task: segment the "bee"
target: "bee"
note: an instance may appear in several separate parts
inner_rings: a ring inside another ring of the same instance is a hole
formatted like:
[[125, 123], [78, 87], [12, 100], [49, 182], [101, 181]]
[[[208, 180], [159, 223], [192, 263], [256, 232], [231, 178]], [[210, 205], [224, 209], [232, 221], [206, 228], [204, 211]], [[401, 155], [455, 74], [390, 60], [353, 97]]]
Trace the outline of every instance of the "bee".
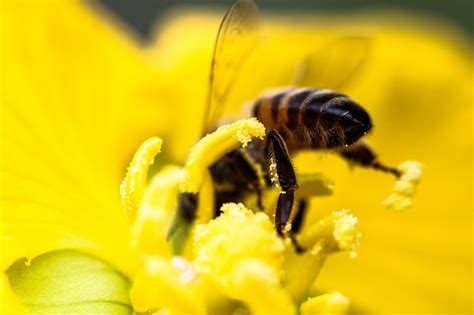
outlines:
[[[301, 150], [318, 150], [327, 149], [334, 150], [343, 158], [354, 164], [379, 170], [399, 176], [398, 170], [384, 165], [378, 160], [375, 153], [362, 138], [374, 127], [368, 111], [346, 95], [331, 90], [306, 87], [291, 87], [266, 92], [253, 103], [252, 114], [266, 127], [266, 136], [263, 140], [255, 139], [245, 148], [240, 148], [229, 152], [209, 168], [215, 185], [216, 217], [222, 204], [228, 202], [241, 202], [246, 194], [256, 193], [258, 206], [262, 210], [262, 192], [271, 187], [269, 155], [276, 168], [275, 176], [281, 189], [275, 211], [274, 222], [278, 235], [285, 237], [285, 228], [289, 222], [295, 201], [294, 195], [298, 187], [297, 177], [290, 157]], [[253, 0], [237, 0], [223, 18], [218, 33], [211, 65], [209, 89], [203, 129], [203, 135], [213, 130], [222, 111], [233, 82], [238, 75], [238, 70], [248, 57], [258, 40], [258, 10]], [[194, 193], [179, 193], [178, 216], [186, 222], [192, 222], [196, 215], [198, 196]], [[301, 227], [307, 202], [303, 199], [296, 210], [289, 234], [299, 252], [304, 251], [296, 242], [294, 236]]]

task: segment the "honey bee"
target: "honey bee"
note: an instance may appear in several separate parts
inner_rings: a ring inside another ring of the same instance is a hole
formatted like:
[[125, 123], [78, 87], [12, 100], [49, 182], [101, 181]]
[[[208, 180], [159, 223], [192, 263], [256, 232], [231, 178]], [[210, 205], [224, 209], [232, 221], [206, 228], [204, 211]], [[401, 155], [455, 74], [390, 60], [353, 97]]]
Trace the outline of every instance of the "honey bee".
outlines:
[[[379, 162], [375, 153], [362, 138], [371, 130], [373, 125], [369, 113], [360, 105], [347, 96], [331, 90], [305, 87], [294, 87], [280, 89], [265, 93], [254, 102], [252, 113], [266, 128], [266, 136], [264, 140], [255, 139], [247, 147], [231, 151], [209, 168], [215, 185], [217, 217], [221, 205], [226, 202], [240, 202], [247, 193], [256, 193], [259, 208], [263, 209], [261, 197], [263, 191], [272, 185], [268, 169], [270, 164], [267, 158], [269, 154], [276, 168], [276, 177], [281, 190], [275, 211], [274, 222], [278, 235], [285, 237], [285, 228], [289, 222], [294, 203], [294, 194], [298, 187], [297, 177], [290, 156], [301, 150], [312, 150], [331, 149], [353, 164], [376, 169], [399, 176], [398, 171]], [[257, 41], [258, 13], [255, 3], [251, 0], [237, 0], [223, 18], [218, 33], [211, 66], [209, 90], [204, 121], [203, 134], [213, 130], [222, 111], [233, 82], [239, 74], [237, 70], [244, 63]], [[196, 215], [198, 196], [193, 193], [180, 193], [178, 215], [187, 222], [192, 222]], [[290, 236], [298, 233], [306, 207], [306, 201], [302, 200], [299, 204], [289, 232]], [[295, 246], [298, 251], [304, 250], [295, 242]]]

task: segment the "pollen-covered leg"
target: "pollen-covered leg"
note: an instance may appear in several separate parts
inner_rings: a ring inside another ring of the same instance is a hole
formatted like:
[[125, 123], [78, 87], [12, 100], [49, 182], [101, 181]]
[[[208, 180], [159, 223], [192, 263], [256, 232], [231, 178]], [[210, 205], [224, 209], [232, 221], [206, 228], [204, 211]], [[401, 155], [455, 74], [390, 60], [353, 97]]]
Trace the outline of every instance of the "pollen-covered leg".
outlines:
[[390, 173], [394, 175], [398, 178], [401, 174], [397, 168], [390, 167], [385, 165], [378, 160], [375, 152], [366, 141], [360, 140], [354, 144], [345, 148], [340, 151], [340, 155], [351, 163], [364, 167], [371, 168], [385, 172]]
[[298, 187], [296, 176], [287, 148], [283, 139], [279, 133], [275, 131], [271, 131], [268, 136], [269, 140], [268, 144], [270, 151], [273, 155], [276, 166], [276, 174], [278, 178], [278, 182], [281, 188], [281, 192], [279, 197], [275, 214], [275, 226], [277, 231], [280, 236], [283, 236], [285, 228], [289, 220], [294, 201], [294, 192]]

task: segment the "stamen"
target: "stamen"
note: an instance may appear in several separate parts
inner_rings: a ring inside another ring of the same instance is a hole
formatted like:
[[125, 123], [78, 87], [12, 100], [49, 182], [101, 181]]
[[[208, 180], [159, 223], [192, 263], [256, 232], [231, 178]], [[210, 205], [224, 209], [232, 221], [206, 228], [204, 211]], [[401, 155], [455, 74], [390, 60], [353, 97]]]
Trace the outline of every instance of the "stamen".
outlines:
[[195, 314], [197, 315], [206, 314], [204, 302], [194, 290], [190, 282], [187, 282], [194, 279], [182, 276], [183, 270], [181, 265], [176, 266], [170, 259], [166, 259], [155, 256], [146, 259], [142, 270], [139, 270], [134, 280], [130, 295], [134, 310], [138, 312], [145, 312], [158, 309], [163, 308], [171, 314]]
[[[295, 253], [293, 247], [287, 247], [285, 255], [285, 286], [295, 300], [300, 299], [310, 287], [319, 273], [323, 265], [328, 254], [339, 251], [349, 251], [351, 256], [354, 257], [359, 244], [361, 235], [356, 228], [357, 219], [347, 210], [335, 211], [329, 215], [303, 229], [296, 237], [299, 243], [307, 251], [302, 254]], [[306, 272], [300, 272], [303, 268]]]
[[281, 257], [284, 247], [281, 239], [276, 236], [272, 222], [266, 214], [260, 212], [254, 213], [242, 204], [227, 203], [221, 207], [222, 214], [218, 217], [207, 224], [203, 224], [196, 227], [193, 250], [195, 257], [195, 264], [199, 270], [208, 271], [213, 270], [212, 276], [225, 278], [229, 270], [227, 268], [232, 267], [233, 263], [244, 256], [255, 257], [262, 259], [273, 266], [275, 270], [280, 270], [282, 257]]
[[322, 314], [329, 315], [344, 314], [347, 312], [349, 303], [348, 298], [338, 292], [324, 294], [317, 297], [309, 298], [306, 302], [302, 303], [300, 309], [301, 315], [310, 315], [317, 314], [324, 315]]
[[196, 227], [194, 243], [194, 264], [198, 272], [212, 278], [228, 297], [242, 301], [248, 305], [253, 314], [288, 314], [292, 313], [293, 304], [290, 298], [280, 284], [282, 273], [283, 252], [284, 248], [283, 241], [276, 235], [272, 223], [267, 215], [261, 212], [254, 213], [240, 204], [229, 203], [222, 206], [222, 215], [206, 224]]
[[333, 234], [335, 239], [337, 242], [340, 249], [346, 251], [350, 251], [351, 258], [355, 258], [357, 254], [356, 251], [360, 243], [361, 233], [356, 229], [356, 225], [359, 220], [351, 214], [349, 210], [344, 209], [337, 212], [332, 212], [335, 217], [334, 224], [334, 230]]
[[200, 190], [204, 173], [209, 167], [226, 153], [241, 146], [245, 147], [254, 137], [263, 138], [265, 135], [265, 128], [257, 119], [252, 118], [245, 120], [241, 120], [231, 124], [225, 125], [219, 128], [214, 132], [204, 137], [192, 148], [185, 167], [185, 179], [181, 187], [182, 192], [196, 193]]
[[353, 257], [359, 244], [361, 235], [356, 228], [357, 219], [351, 214], [349, 210], [344, 209], [340, 211], [335, 211], [330, 215], [323, 218], [319, 221], [313, 223], [303, 230], [301, 234], [298, 237], [299, 242], [303, 248], [312, 248], [320, 239], [328, 239], [327, 248], [330, 251], [341, 250], [350, 252]]
[[152, 137], [145, 141], [136, 152], [128, 168], [127, 173], [120, 187], [120, 191], [122, 199], [122, 204], [130, 224], [131, 224], [135, 221], [138, 209], [143, 195], [143, 191], [147, 184], [147, 176], [149, 167], [153, 162], [155, 157], [161, 150], [162, 140], [157, 137]]
[[296, 253], [293, 247], [290, 245], [286, 247], [284, 267], [285, 272], [284, 277], [284, 286], [294, 300], [300, 300], [309, 290], [317, 277], [323, 266], [327, 256], [331, 251], [328, 238], [321, 238], [313, 246], [303, 253]]
[[395, 183], [393, 191], [383, 203], [386, 208], [401, 211], [411, 207], [412, 205], [412, 200], [415, 194], [417, 185], [419, 184], [422, 173], [421, 169], [423, 165], [419, 162], [415, 161], [407, 161], [399, 165], [398, 170], [401, 174], [400, 178]]
[[273, 269], [262, 261], [258, 259], [242, 259], [236, 263], [229, 276], [229, 287], [228, 292], [231, 297], [239, 299], [247, 304], [252, 314], [259, 315], [269, 315], [267, 314], [283, 315], [294, 314], [294, 309], [293, 302], [287, 292], [280, 286], [278, 277]]
[[183, 176], [182, 168], [175, 166], [167, 166], [153, 177], [149, 184], [146, 188], [139, 208], [136, 220], [132, 225], [131, 242], [131, 246], [142, 255], [159, 255], [163, 257], [171, 257], [171, 251], [169, 245], [166, 240], [166, 235], [177, 207], [177, 198], [178, 188]]

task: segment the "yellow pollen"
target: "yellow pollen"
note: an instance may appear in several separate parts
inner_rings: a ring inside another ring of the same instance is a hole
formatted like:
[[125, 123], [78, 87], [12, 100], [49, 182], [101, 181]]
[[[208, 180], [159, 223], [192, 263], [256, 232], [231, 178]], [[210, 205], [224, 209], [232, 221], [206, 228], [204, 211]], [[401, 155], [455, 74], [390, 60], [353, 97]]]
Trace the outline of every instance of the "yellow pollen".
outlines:
[[399, 166], [398, 169], [401, 173], [400, 178], [396, 182], [394, 186], [393, 191], [387, 198], [383, 203], [386, 208], [401, 211], [411, 207], [412, 205], [412, 200], [414, 196], [422, 174], [422, 163], [415, 161], [406, 161]]
[[242, 204], [227, 203], [221, 207], [222, 214], [207, 224], [197, 225], [194, 237], [194, 247], [195, 263], [198, 269], [207, 271], [212, 270], [214, 276], [224, 279], [233, 263], [241, 258], [252, 257], [257, 257], [272, 265], [274, 270], [279, 272], [281, 265], [283, 248], [282, 240], [277, 237], [272, 224], [267, 215], [263, 213], [254, 213]]
[[329, 215], [316, 222], [312, 222], [309, 226], [303, 229], [302, 233], [298, 237], [298, 241], [303, 248], [312, 248], [321, 240], [326, 240], [325, 244], [327, 244], [326, 248], [329, 252], [338, 251], [350, 251], [353, 257], [359, 244], [361, 235], [356, 226], [358, 219], [351, 214], [349, 210], [344, 209], [340, 211], [334, 211]]
[[280, 281], [282, 272], [283, 254], [284, 246], [282, 240], [276, 235], [272, 223], [267, 215], [261, 212], [256, 214], [246, 208], [241, 204], [223, 204], [222, 215], [206, 224], [200, 225], [196, 228], [194, 240], [194, 264], [197, 271], [213, 280], [226, 296], [242, 301], [249, 307], [253, 314], [293, 314], [293, 304], [290, 297], [281, 286]]
[[274, 158], [272, 157], [270, 162], [269, 169], [270, 178], [272, 183], [275, 187], [280, 188], [280, 186], [277, 173], [277, 166]]
[[156, 155], [161, 151], [162, 141], [159, 137], [152, 137], [145, 141], [136, 152], [129, 166], [125, 177], [120, 187], [120, 191], [122, 199], [122, 204], [128, 219], [131, 224], [135, 221], [137, 213], [143, 194], [144, 189], [147, 184], [147, 176], [149, 167], [153, 162]]
[[342, 250], [349, 251], [352, 258], [356, 257], [356, 250], [360, 243], [361, 233], [356, 229], [356, 225], [359, 220], [351, 214], [349, 210], [343, 209], [344, 210], [332, 212], [335, 217], [334, 224], [334, 229], [333, 233], [334, 237], [337, 242], [340, 249]]

